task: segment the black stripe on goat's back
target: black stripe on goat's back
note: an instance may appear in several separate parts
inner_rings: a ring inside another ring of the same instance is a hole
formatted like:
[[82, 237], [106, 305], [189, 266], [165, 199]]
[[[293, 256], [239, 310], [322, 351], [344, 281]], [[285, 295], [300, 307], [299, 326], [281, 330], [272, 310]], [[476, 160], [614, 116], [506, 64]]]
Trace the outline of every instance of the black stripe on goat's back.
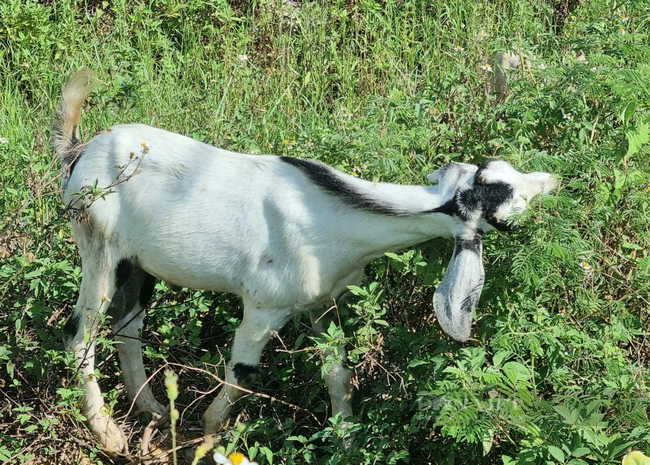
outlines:
[[390, 205], [378, 201], [360, 192], [353, 186], [338, 175], [333, 169], [322, 163], [293, 157], [280, 157], [281, 161], [289, 164], [301, 170], [307, 177], [312, 182], [327, 192], [337, 197], [350, 206], [369, 212], [387, 215], [404, 216], [411, 214], [410, 212], [400, 210]]

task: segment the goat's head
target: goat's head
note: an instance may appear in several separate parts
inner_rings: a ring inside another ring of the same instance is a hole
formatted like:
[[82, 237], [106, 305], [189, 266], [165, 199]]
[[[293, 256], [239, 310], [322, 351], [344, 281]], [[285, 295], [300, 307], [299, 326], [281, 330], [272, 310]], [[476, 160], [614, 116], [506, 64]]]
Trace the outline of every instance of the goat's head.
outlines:
[[439, 323], [445, 332], [456, 340], [464, 341], [469, 338], [475, 310], [483, 287], [484, 273], [482, 262], [482, 235], [489, 230], [510, 230], [508, 218], [525, 210], [529, 199], [540, 193], [547, 193], [556, 188], [558, 183], [550, 174], [541, 172], [520, 173], [507, 162], [500, 160], [490, 160], [478, 166], [459, 163], [447, 164], [429, 176], [429, 180], [438, 183], [441, 196], [449, 199], [445, 204], [432, 211], [451, 215], [456, 221], [453, 231], [456, 243], [454, 252], [445, 276], [434, 294], [433, 302]]

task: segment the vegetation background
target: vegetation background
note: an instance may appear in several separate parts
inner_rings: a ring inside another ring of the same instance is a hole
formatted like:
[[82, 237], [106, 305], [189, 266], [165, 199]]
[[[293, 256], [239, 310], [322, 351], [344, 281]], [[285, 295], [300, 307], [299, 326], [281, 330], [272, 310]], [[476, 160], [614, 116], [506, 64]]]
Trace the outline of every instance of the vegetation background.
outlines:
[[[310, 334], [305, 319], [296, 318], [268, 345], [256, 389], [265, 396], [249, 396], [237, 405], [238, 425], [221, 439], [260, 463], [615, 464], [631, 448], [649, 451], [650, 330], [650, 154], [648, 139], [650, 120], [650, 6], [646, 0], [539, 0], [341, 0], [306, 2], [259, 0], [134, 0], [2, 0], [0, 8], [0, 461], [10, 463], [110, 463], [83, 425], [70, 357], [62, 349], [62, 328], [75, 303], [80, 277], [80, 265], [60, 198], [56, 164], [48, 141], [50, 120], [66, 75], [83, 67], [93, 68], [103, 83], [91, 98], [81, 121], [85, 139], [119, 122], [146, 123], [236, 151], [297, 155], [320, 160], [367, 179], [404, 183], [428, 183], [425, 176], [449, 160], [476, 163], [492, 157], [504, 158], [523, 171], [546, 170], [562, 177], [560, 190], [533, 203], [524, 226], [514, 234], [490, 234], [485, 245], [486, 284], [471, 342], [459, 345], [442, 334], [432, 314], [431, 298], [452, 253], [452, 241], [438, 240], [374, 262], [349, 307], [338, 309], [346, 318], [323, 339]], [[209, 372], [222, 372], [241, 313], [237, 297], [187, 290], [174, 294], [161, 282], [144, 332], [146, 363], [152, 370], [154, 391], [165, 397], [162, 367], [171, 367], [180, 375], [178, 403], [186, 406], [179, 429], [180, 442], [199, 437], [199, 417], [210, 401], [204, 396], [219, 386]], [[345, 452], [338, 445], [340, 419], [329, 419], [328, 394], [319, 379], [323, 346], [347, 345], [358, 388], [354, 403], [359, 451]], [[134, 415], [122, 389], [110, 331], [100, 336], [102, 385], [109, 404], [131, 437], [132, 452], [137, 456], [148, 418]], [[491, 56], [511, 49], [529, 58], [508, 73], [509, 87], [505, 100], [489, 94]], [[164, 431], [152, 441], [163, 451], [170, 448]]]

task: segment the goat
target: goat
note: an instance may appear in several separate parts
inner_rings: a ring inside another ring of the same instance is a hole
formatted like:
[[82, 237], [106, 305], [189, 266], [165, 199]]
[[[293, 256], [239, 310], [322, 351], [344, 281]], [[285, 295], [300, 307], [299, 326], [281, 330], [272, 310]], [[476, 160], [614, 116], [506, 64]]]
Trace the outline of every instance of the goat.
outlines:
[[[361, 180], [314, 161], [297, 158], [232, 153], [174, 133], [139, 124], [114, 125], [82, 145], [78, 129], [82, 104], [94, 88], [91, 70], [74, 73], [64, 87], [53, 125], [53, 144], [62, 164], [64, 204], [72, 211], [71, 225], [82, 262], [82, 279], [76, 308], [64, 327], [66, 347], [76, 355], [85, 391], [81, 407], [89, 426], [104, 447], [113, 452], [127, 451], [127, 440], [105, 408], [94, 372], [95, 340], [100, 314], [110, 312], [114, 329], [119, 329], [117, 349], [127, 391], [139, 408], [162, 414], [166, 411], [148, 388], [139, 338], [143, 325], [143, 311], [159, 278], [174, 286], [239, 294], [244, 302], [244, 316], [236, 332], [226, 376], [227, 383], [204, 414], [204, 433], [211, 436], [225, 425], [233, 403], [254, 380], [262, 350], [272, 334], [297, 312], [309, 311], [314, 331], [321, 333], [327, 329], [327, 318], [321, 318], [329, 304], [347, 292], [347, 286], [360, 283], [365, 266], [375, 258], [438, 237], [455, 237], [455, 251], [433, 301], [438, 320], [445, 332], [461, 342], [469, 338], [475, 309], [483, 286], [482, 241], [484, 232], [507, 229], [510, 214], [526, 209], [528, 199], [556, 188], [558, 182], [545, 172], [520, 173], [505, 161], [491, 160], [478, 166], [449, 162], [428, 177], [432, 186], [407, 186]], [[341, 361], [324, 374], [335, 414], [352, 415], [350, 372]]]

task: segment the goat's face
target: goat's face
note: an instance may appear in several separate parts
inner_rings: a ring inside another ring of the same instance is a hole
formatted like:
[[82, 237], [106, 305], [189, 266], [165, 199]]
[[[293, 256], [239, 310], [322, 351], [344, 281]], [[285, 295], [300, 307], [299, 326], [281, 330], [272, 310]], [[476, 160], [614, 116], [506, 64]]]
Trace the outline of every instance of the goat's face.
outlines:
[[490, 160], [478, 166], [450, 162], [428, 177], [430, 181], [438, 182], [441, 196], [450, 200], [432, 212], [449, 214], [457, 221], [453, 231], [456, 242], [455, 250], [445, 276], [435, 292], [433, 301], [438, 320], [444, 331], [456, 340], [464, 341], [469, 338], [474, 314], [484, 282], [484, 272], [482, 262], [482, 237], [484, 232], [496, 229], [509, 230], [508, 218], [525, 210], [529, 199], [540, 193], [547, 193], [557, 187], [557, 182], [549, 173], [537, 172], [527, 174], [519, 172], [506, 162], [499, 160]]

